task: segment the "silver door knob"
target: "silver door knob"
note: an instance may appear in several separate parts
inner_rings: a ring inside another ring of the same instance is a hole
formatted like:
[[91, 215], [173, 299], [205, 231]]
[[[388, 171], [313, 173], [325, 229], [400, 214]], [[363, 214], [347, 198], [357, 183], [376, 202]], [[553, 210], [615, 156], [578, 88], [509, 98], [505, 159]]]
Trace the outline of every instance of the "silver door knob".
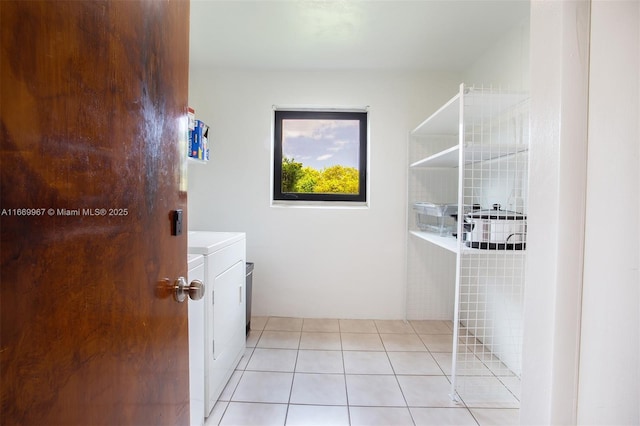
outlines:
[[185, 277], [179, 277], [174, 283], [174, 298], [177, 302], [182, 303], [186, 299], [187, 295], [193, 300], [199, 300], [203, 298], [204, 294], [204, 284], [199, 280], [193, 280], [188, 286]]

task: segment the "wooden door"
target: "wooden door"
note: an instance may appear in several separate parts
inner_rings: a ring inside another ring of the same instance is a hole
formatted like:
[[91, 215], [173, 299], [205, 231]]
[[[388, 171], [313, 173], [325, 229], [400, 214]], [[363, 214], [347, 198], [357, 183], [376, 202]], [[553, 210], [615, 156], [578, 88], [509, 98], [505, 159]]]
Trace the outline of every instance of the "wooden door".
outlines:
[[[0, 231], [1, 235], [1, 424], [8, 425], [136, 425], [189, 424], [187, 303], [176, 303], [162, 282], [186, 275], [186, 184], [183, 159], [188, 85], [188, 1], [4, 1], [0, 1], [1, 63]], [[178, 209], [185, 211], [184, 235], [172, 236], [171, 211]]]

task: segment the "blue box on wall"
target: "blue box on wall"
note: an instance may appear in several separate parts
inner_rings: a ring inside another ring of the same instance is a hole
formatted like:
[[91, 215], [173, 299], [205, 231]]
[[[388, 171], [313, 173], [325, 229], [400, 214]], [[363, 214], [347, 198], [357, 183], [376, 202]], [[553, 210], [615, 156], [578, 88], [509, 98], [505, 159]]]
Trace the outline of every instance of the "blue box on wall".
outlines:
[[189, 130], [190, 137], [189, 140], [189, 157], [205, 161], [209, 161], [209, 150], [208, 133], [209, 127], [203, 121], [195, 119], [194, 122], [194, 128]]
[[195, 134], [198, 141], [198, 159], [206, 161], [210, 160], [209, 159], [209, 152], [208, 133], [209, 127], [204, 122], [200, 120], [196, 120]]

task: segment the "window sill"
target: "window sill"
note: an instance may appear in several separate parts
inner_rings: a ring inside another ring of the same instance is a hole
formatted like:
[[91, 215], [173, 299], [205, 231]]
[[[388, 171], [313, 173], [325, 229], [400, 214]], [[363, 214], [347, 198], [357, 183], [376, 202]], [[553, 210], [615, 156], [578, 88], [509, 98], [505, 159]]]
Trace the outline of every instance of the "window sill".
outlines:
[[363, 202], [319, 201], [302, 201], [272, 200], [270, 207], [275, 208], [292, 208], [315, 209], [336, 209], [359, 210], [369, 209], [369, 202]]

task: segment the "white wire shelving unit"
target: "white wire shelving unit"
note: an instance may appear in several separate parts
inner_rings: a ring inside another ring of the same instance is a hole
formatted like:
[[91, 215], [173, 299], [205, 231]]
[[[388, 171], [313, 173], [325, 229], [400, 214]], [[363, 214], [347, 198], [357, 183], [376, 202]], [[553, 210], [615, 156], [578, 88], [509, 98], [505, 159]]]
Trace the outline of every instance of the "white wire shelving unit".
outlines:
[[454, 331], [452, 348], [451, 399], [469, 407], [519, 408], [519, 390], [522, 344], [522, 310], [526, 253], [526, 234], [518, 250], [508, 244], [505, 250], [473, 248], [462, 237], [465, 231], [462, 219], [455, 221], [454, 233], [434, 233], [419, 229], [412, 207], [415, 202], [457, 204], [457, 218], [465, 218], [464, 206], [478, 205], [484, 210], [500, 204], [501, 209], [526, 215], [527, 208], [529, 132], [528, 127], [528, 95], [524, 93], [508, 93], [490, 88], [467, 87], [462, 84], [458, 93], [411, 132], [409, 149], [407, 287], [407, 318], [412, 319], [451, 319]]

